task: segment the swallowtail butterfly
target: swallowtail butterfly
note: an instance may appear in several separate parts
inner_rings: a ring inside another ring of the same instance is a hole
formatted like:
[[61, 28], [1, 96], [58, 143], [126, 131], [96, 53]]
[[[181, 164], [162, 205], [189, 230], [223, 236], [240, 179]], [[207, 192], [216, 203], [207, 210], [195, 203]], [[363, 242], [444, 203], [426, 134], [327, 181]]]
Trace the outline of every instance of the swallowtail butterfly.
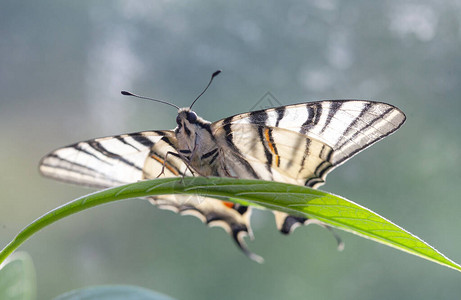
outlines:
[[[243, 113], [211, 123], [199, 117], [191, 108], [181, 108], [169, 103], [178, 109], [177, 126], [174, 130], [154, 130], [93, 139], [76, 143], [53, 151], [41, 160], [40, 170], [43, 175], [63, 181], [92, 187], [105, 188], [158, 177], [187, 176], [216, 176], [277, 181], [316, 188], [323, 184], [327, 173], [359, 152], [397, 130], [405, 121], [405, 114], [394, 106], [380, 102], [357, 100], [330, 100], [324, 101], [303, 103]], [[163, 209], [169, 209], [179, 213], [197, 216], [206, 224], [224, 228], [233, 238], [239, 247], [251, 258], [259, 262], [261, 258], [248, 250], [243, 239], [247, 235], [252, 236], [250, 224], [250, 207], [224, 202], [216, 199], [200, 197], [199, 201], [188, 201], [180, 195], [166, 195], [149, 198], [150, 202]], [[283, 233], [288, 234], [297, 226], [313, 221], [275, 211], [276, 226]], [[219, 71], [213, 74], [207, 86], [192, 104], [203, 94]], [[145, 98], [127, 92], [122, 94]], [[166, 102], [148, 98], [153, 101]]]

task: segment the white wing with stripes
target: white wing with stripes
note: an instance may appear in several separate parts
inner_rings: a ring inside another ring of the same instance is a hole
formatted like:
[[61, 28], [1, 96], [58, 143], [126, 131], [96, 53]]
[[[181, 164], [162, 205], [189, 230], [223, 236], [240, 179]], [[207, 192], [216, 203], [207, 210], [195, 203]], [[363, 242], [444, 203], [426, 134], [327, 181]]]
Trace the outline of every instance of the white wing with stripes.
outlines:
[[[405, 122], [405, 115], [397, 108], [386, 103], [356, 100], [333, 100], [298, 104], [247, 113], [227, 118], [212, 124], [212, 131], [219, 144], [225, 149], [222, 160], [226, 163], [228, 173], [232, 176], [243, 178], [253, 178], [305, 185], [316, 188], [324, 183], [327, 173], [359, 152], [397, 130]], [[281, 233], [289, 233], [301, 223], [306, 223], [306, 219], [275, 212], [277, 225]]]
[[[258, 178], [289, 182], [301, 182], [312, 187], [317, 187], [322, 184], [327, 173], [359, 152], [392, 133], [400, 127], [405, 120], [405, 115], [397, 108], [391, 105], [379, 102], [355, 100], [333, 100], [298, 104], [247, 113], [227, 118], [212, 124], [212, 130], [220, 145], [225, 148], [236, 165], [235, 170], [238, 177], [249, 178]], [[278, 173], [283, 174], [281, 179], [277, 180]]]
[[48, 177], [71, 183], [100, 188], [105, 188], [138, 181], [143, 178], [144, 166], [147, 157], [148, 157], [152, 147], [164, 137], [175, 137], [171, 131], [147, 131], [142, 132], [94, 139], [80, 142], [55, 150], [43, 158], [40, 163], [39, 169], [42, 174]]

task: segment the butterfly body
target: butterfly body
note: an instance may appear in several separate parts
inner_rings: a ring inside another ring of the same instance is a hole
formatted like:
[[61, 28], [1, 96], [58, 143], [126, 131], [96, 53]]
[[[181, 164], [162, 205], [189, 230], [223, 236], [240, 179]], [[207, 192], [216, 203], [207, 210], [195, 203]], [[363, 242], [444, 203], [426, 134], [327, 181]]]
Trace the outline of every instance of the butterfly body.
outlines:
[[217, 176], [223, 172], [218, 171], [219, 163], [218, 157], [220, 152], [210, 128], [211, 123], [197, 116], [197, 114], [188, 108], [183, 108], [179, 110], [177, 118], [176, 117], [177, 126], [174, 131], [178, 147], [178, 153], [185, 163], [200, 175], [203, 176]]
[[[177, 127], [172, 130], [141, 132], [84, 141], [55, 150], [41, 160], [40, 171], [46, 176], [64, 181], [96, 187], [108, 187], [157, 177], [188, 176], [213, 176], [276, 181], [309, 186], [316, 188], [324, 183], [326, 175], [333, 169], [364, 149], [397, 130], [405, 120], [405, 115], [397, 108], [386, 103], [360, 100], [330, 100], [324, 101], [303, 103], [240, 114], [211, 123], [199, 117], [189, 108], [180, 108], [176, 119]], [[253, 254], [246, 248], [243, 237], [251, 234], [250, 219], [251, 210], [246, 207], [204, 197], [196, 201], [181, 195], [176, 196], [167, 195], [149, 198], [151, 202], [161, 208], [198, 217], [205, 223], [222, 227], [232, 236], [239, 247], [252, 258], [259, 261], [259, 257]], [[289, 233], [298, 226], [309, 223], [307, 219], [276, 212], [275, 216], [278, 229], [283, 233]]]

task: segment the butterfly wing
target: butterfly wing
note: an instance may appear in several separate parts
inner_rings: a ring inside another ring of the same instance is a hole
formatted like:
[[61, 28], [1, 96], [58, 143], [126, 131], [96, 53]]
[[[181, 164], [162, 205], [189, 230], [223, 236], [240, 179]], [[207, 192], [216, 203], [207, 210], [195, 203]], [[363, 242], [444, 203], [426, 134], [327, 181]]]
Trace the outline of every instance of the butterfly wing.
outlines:
[[[335, 100], [299, 104], [246, 113], [227, 118], [212, 124], [212, 130], [220, 145], [225, 149], [223, 160], [228, 164], [229, 174], [236, 177], [265, 179], [297, 184], [302, 184], [315, 188], [323, 184], [327, 173], [359, 152], [392, 133], [400, 127], [405, 120], [405, 115], [397, 108], [391, 105], [379, 102], [352, 100]], [[285, 233], [291, 232], [298, 224], [307, 221], [302, 218], [277, 213], [276, 218], [278, 229]]]
[[[135, 182], [145, 179], [152, 179], [159, 177], [192, 176], [185, 163], [173, 154], [178, 153], [174, 133], [170, 131], [148, 131], [94, 139], [80, 142], [55, 150], [43, 158], [40, 163], [39, 170], [45, 176], [62, 181], [97, 188], [106, 188]], [[210, 226], [219, 226], [231, 235], [239, 247], [252, 259], [260, 261], [260, 257], [250, 252], [245, 245], [243, 238], [251, 233], [249, 222], [250, 211], [245, 209], [234, 209], [232, 205], [212, 198], [183, 195], [163, 195], [149, 198], [150, 202], [162, 209], [167, 209], [185, 215], [194, 215]]]
[[152, 147], [161, 140], [164, 136], [171, 136], [173, 133], [169, 131], [148, 131], [143, 132], [100, 138], [79, 142], [53, 151], [43, 158], [40, 163], [39, 168], [40, 172], [45, 176], [62, 181], [92, 187], [101, 188], [105, 188], [138, 181], [143, 178], [143, 172], [145, 161]]

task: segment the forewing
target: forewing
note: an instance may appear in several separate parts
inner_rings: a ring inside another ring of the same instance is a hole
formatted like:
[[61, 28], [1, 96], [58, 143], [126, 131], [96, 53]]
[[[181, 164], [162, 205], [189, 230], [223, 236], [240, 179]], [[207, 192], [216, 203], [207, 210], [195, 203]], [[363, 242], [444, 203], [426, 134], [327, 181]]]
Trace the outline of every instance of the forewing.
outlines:
[[[354, 155], [395, 131], [404, 123], [405, 116], [399, 109], [391, 105], [379, 102], [355, 100], [333, 100], [299, 104], [242, 114], [227, 118], [212, 124], [212, 130], [219, 139], [224, 148], [243, 158], [251, 157], [248, 160], [253, 167], [255, 177], [265, 179], [271, 176], [266, 172], [273, 169], [292, 178], [286, 182], [298, 181], [304, 177], [304, 184], [313, 187], [317, 187], [322, 184], [327, 173]], [[257, 167], [258, 162], [267, 168]]]
[[94, 139], [80, 142], [55, 150], [42, 159], [39, 166], [39, 170], [44, 176], [63, 181], [92, 187], [105, 188], [138, 181], [142, 179], [145, 162], [152, 148], [164, 137], [173, 136], [172, 131], [148, 131]]
[[[362, 150], [397, 130], [405, 120], [405, 115], [397, 108], [391, 105], [379, 102], [355, 100], [335, 100], [299, 104], [242, 114], [227, 118], [212, 124], [212, 130], [223, 149], [224, 157], [223, 162], [226, 166], [230, 175], [242, 178], [255, 178], [307, 185], [315, 188], [323, 184], [327, 173]], [[301, 223], [308, 223], [307, 219], [276, 212], [276, 222], [280, 232], [289, 233]]]

